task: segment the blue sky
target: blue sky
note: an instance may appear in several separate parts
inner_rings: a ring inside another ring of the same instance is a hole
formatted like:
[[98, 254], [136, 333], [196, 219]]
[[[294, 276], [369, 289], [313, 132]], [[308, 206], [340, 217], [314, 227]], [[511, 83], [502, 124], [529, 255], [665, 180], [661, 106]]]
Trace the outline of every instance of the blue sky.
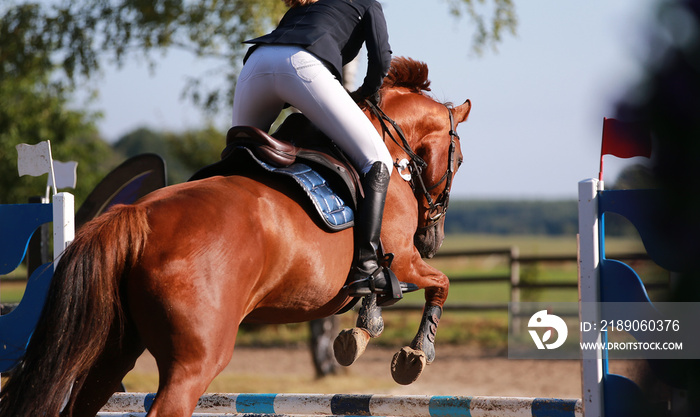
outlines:
[[[470, 119], [459, 128], [465, 161], [454, 182], [453, 195], [458, 198], [576, 199], [577, 181], [597, 176], [603, 117], [613, 117], [614, 101], [642, 75], [645, 29], [652, 17], [654, 1], [650, 0], [595, 0], [591, 1], [555, 0], [515, 0], [519, 23], [516, 36], [506, 35], [497, 52], [487, 51], [480, 57], [471, 52], [472, 24], [465, 18], [459, 20], [449, 15], [446, 1], [383, 0], [393, 54], [425, 61], [429, 66], [434, 96], [439, 100], [460, 103], [469, 98], [474, 103]], [[99, 83], [100, 95], [93, 108], [103, 111], [105, 118], [98, 124], [104, 137], [112, 141], [140, 126], [177, 131], [203, 125], [205, 120], [199, 111], [180, 98], [187, 74], [196, 75], [207, 70], [208, 62], [197, 62], [185, 54], [168, 53], [152, 72], [143, 62], [131, 61], [123, 69], [107, 68]], [[605, 179], [611, 182], [623, 167], [637, 159], [623, 161], [608, 155], [605, 160]], [[213, 121], [223, 129], [228, 128], [229, 114], [225, 111]]]

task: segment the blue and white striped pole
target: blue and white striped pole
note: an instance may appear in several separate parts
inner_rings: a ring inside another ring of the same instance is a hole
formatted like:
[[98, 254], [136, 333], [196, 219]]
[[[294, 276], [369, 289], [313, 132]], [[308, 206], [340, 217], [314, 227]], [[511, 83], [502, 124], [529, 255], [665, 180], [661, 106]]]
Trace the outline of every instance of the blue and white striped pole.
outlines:
[[[581, 400], [572, 399], [468, 396], [437, 396], [415, 395], [404, 396], [388, 395], [306, 394], [206, 394], [200, 398], [195, 412], [212, 414], [281, 415], [334, 416], [390, 416], [413, 417], [525, 416], [542, 417], [571, 417], [583, 415]], [[153, 402], [156, 394], [144, 394], [116, 393], [102, 410], [104, 417], [138, 415], [129, 413], [142, 413], [148, 410]]]

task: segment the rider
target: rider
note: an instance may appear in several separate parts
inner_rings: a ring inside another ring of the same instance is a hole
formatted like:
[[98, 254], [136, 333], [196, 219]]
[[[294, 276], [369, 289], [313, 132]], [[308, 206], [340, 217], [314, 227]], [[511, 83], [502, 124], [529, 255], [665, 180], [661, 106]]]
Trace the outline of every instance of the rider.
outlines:
[[[233, 105], [233, 126], [244, 125], [252, 126], [268, 131], [286, 103], [298, 109], [339, 147], [346, 153], [361, 174], [365, 197], [360, 205], [355, 221], [356, 258], [349, 279], [350, 296], [389, 292], [387, 272], [379, 265], [377, 254], [386, 194], [393, 166], [391, 156], [381, 137], [355, 102], [368, 98], [376, 103], [378, 91], [390, 67], [391, 55], [385, 18], [380, 4], [375, 0], [284, 0], [289, 9], [275, 30], [268, 34], [245, 42], [252, 44], [244, 59], [244, 66], [238, 78]], [[357, 56], [364, 42], [368, 55], [367, 75], [358, 90], [350, 94], [342, 87], [342, 67]]]

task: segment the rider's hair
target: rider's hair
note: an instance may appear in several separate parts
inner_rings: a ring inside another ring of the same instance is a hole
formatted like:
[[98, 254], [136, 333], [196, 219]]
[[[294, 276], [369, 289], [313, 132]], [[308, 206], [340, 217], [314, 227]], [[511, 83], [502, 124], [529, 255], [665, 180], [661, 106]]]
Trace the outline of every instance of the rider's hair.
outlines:
[[295, 7], [302, 6], [313, 3], [317, 2], [319, 0], [284, 0], [284, 3], [289, 7]]

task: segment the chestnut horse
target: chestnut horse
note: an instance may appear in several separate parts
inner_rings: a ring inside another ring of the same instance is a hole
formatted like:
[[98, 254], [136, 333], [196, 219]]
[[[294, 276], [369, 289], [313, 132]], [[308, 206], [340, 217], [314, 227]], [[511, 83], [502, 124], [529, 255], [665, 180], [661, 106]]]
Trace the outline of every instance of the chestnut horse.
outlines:
[[[189, 416], [212, 380], [228, 363], [233, 353], [238, 327], [242, 322], [271, 323], [299, 322], [325, 317], [338, 312], [351, 301], [343, 289], [353, 258], [353, 229], [332, 233], [324, 231], [306, 212], [298, 194], [287, 189], [287, 184], [269, 175], [253, 174], [203, 179], [159, 189], [134, 204], [117, 206], [83, 226], [56, 266], [46, 306], [23, 359], [0, 394], [0, 417], [73, 416], [94, 416], [115, 390], [145, 348], [156, 358], [159, 372], [158, 394], [147, 416]], [[401, 280], [425, 289], [426, 309], [434, 312], [426, 320], [431, 323], [394, 361], [395, 379], [406, 382], [414, 380], [434, 355], [432, 344], [438, 317], [448, 292], [448, 278], [420, 258], [434, 254], [444, 238], [444, 215], [452, 177], [462, 158], [455, 125], [466, 120], [471, 106], [469, 102], [453, 107], [437, 102], [424, 92], [429, 90], [426, 64], [397, 57], [382, 88], [381, 101], [387, 120], [379, 113], [366, 112], [385, 139], [393, 158], [412, 160], [413, 179], [407, 182], [394, 169], [387, 197], [382, 238], [386, 251], [396, 253], [392, 269]], [[359, 345], [370, 337], [360, 336]], [[339, 341], [338, 346], [356, 342]], [[393, 128], [388, 117], [399, 125]]]

